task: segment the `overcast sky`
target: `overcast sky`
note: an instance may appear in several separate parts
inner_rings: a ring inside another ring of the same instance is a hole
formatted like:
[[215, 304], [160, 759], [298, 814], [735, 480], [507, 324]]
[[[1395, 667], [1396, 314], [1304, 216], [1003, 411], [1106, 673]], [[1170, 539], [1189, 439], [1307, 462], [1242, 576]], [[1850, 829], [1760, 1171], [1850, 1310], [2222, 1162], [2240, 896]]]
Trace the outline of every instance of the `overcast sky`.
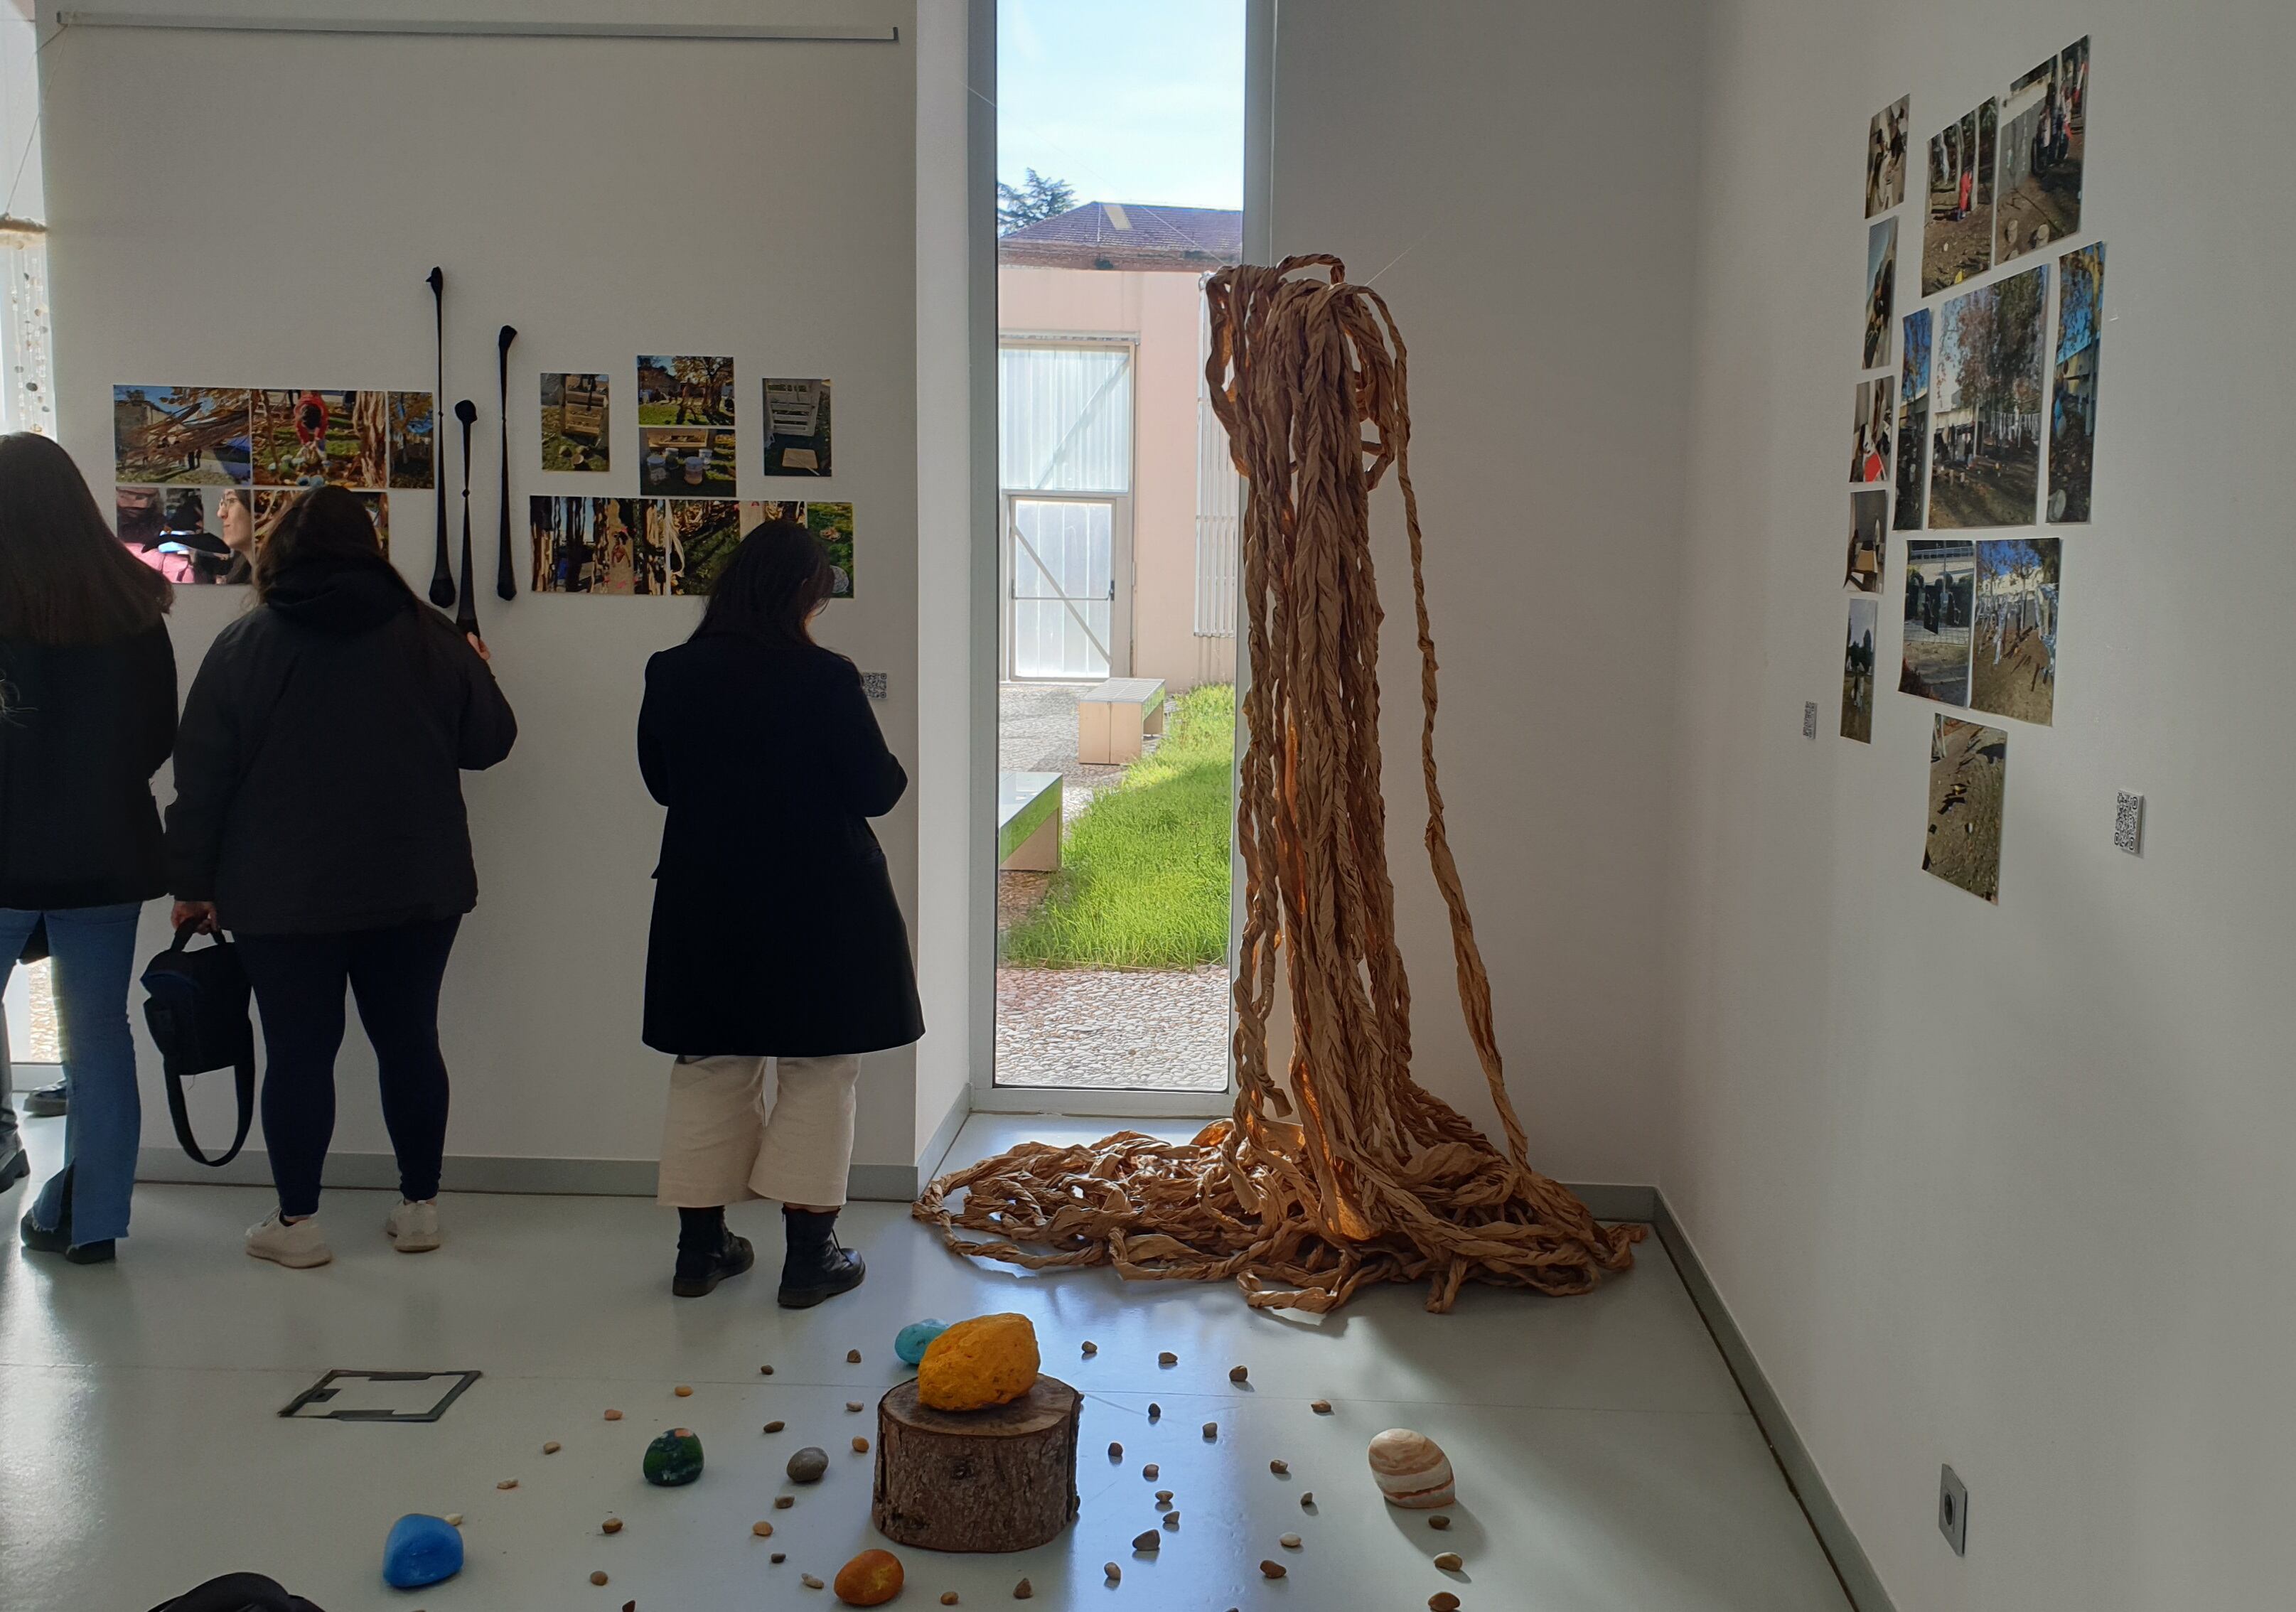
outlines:
[[998, 177], [1017, 184], [1028, 168], [1072, 184], [1076, 200], [1241, 209], [1242, 191], [1244, 0], [1002, 0], [998, 6]]

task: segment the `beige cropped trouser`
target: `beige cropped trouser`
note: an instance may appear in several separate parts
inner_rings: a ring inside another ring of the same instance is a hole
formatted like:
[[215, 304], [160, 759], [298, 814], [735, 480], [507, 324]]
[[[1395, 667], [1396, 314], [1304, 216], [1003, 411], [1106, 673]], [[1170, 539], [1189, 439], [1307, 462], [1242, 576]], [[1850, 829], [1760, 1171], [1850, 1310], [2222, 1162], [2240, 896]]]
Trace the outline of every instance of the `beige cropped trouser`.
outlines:
[[658, 1202], [665, 1206], [701, 1208], [760, 1198], [818, 1207], [842, 1206], [854, 1139], [857, 1056], [802, 1059], [725, 1056], [677, 1060], [672, 1068], [660, 1166]]

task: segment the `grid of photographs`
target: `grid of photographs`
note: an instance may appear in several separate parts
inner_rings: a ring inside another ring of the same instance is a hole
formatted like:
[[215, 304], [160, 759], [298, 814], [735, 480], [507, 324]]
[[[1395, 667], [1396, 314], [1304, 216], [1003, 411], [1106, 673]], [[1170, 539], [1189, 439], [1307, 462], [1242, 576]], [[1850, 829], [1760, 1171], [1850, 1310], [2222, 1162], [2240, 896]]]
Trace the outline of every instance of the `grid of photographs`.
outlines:
[[176, 582], [192, 585], [246, 583], [261, 542], [295, 492], [322, 485], [340, 485], [357, 493], [371, 512], [386, 554], [389, 551], [389, 491], [433, 487], [434, 399], [423, 392], [119, 385], [112, 389], [117, 534], [139, 560]]
[[744, 535], [766, 520], [784, 520], [805, 525], [822, 538], [832, 565], [832, 598], [855, 597], [853, 507], [849, 502], [752, 502], [676, 498], [594, 498], [535, 495], [529, 500], [532, 544], [530, 587], [534, 593], [707, 596]]
[[637, 358], [637, 394], [642, 491], [648, 496], [723, 500], [734, 496], [738, 449], [735, 423], [734, 365], [730, 357], [643, 355]]

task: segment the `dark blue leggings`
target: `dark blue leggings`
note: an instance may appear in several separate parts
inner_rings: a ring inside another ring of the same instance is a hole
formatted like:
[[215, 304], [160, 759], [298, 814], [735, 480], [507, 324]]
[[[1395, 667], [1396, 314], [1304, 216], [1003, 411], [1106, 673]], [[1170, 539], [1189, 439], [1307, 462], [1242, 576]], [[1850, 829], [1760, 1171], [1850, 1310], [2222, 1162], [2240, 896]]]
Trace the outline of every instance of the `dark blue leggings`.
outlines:
[[438, 1192], [448, 1109], [449, 1082], [438, 1036], [438, 1010], [441, 984], [460, 920], [449, 920], [329, 935], [234, 935], [260, 1012], [266, 1056], [261, 1104], [264, 1135], [283, 1215], [298, 1217], [316, 1213], [335, 1115], [334, 1060], [345, 1032], [345, 985], [356, 995], [361, 1023], [376, 1054], [382, 1110], [398, 1165], [402, 1197], [427, 1200]]

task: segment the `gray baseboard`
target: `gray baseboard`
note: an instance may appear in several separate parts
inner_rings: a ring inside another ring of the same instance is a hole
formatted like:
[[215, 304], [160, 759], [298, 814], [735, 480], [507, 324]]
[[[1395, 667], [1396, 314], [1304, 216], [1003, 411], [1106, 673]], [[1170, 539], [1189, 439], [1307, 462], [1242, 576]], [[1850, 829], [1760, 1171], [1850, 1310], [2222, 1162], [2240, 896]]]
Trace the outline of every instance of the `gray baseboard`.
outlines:
[[1658, 1196], [1657, 1188], [1645, 1184], [1626, 1183], [1562, 1183], [1582, 1201], [1599, 1221], [1649, 1223], [1654, 1219]]
[[1857, 1612], [1894, 1612], [1893, 1605], [1866, 1555], [1826, 1486], [1792, 1420], [1661, 1191], [1648, 1187], [1652, 1211], [1649, 1218], [1731, 1371], [1776, 1461]]

